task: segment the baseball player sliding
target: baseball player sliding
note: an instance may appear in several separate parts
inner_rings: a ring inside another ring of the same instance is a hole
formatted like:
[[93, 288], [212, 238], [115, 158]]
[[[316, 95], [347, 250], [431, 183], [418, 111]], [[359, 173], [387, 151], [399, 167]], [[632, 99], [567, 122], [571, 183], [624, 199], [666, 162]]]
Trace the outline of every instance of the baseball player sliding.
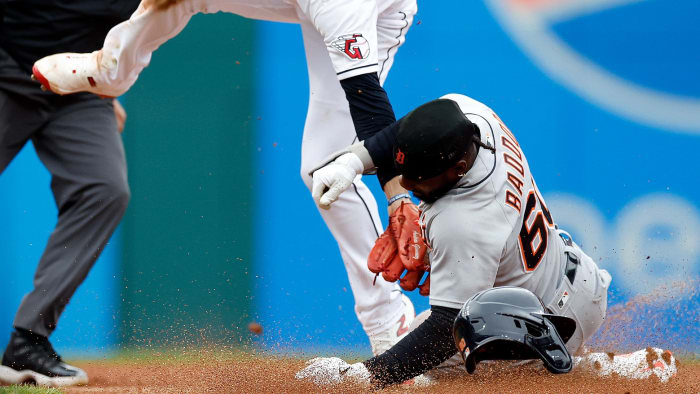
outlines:
[[[460, 352], [465, 359], [467, 370], [473, 372], [478, 361], [485, 359], [541, 358], [552, 372], [568, 372], [573, 364], [570, 354], [576, 354], [601, 325], [606, 315], [607, 291], [612, 277], [578, 247], [565, 231], [558, 229], [536, 185], [523, 150], [514, 135], [497, 115], [484, 104], [463, 95], [451, 94], [420, 106], [400, 120], [362, 143], [349, 147], [336, 160], [313, 173], [313, 191], [319, 204], [328, 205], [339, 197], [348, 176], [382, 166], [393, 169], [401, 176], [401, 184], [421, 200], [419, 224], [425, 239], [409, 239], [410, 263], [398, 268], [394, 262], [395, 250], [382, 244], [374, 249], [369, 261], [370, 268], [393, 280], [399, 271], [408, 270], [401, 280], [416, 285], [427, 270], [430, 274], [430, 288], [423, 291], [430, 294], [430, 313], [425, 320], [389, 350], [364, 362], [350, 365], [337, 358], [316, 358], [297, 374], [298, 378], [328, 383], [348, 380], [384, 386], [405, 381], [432, 369]], [[348, 166], [344, 163], [362, 161], [362, 168]], [[424, 254], [423, 241], [429, 247]]]
[[[88, 54], [58, 54], [38, 60], [33, 67], [34, 76], [47, 89], [59, 94], [67, 94], [84, 91], [104, 96], [118, 96], [127, 91], [150, 61], [152, 52], [183, 29], [194, 14], [224, 12], [234, 13], [248, 18], [301, 24], [310, 81], [310, 99], [302, 143], [301, 174], [307, 186], [312, 187], [309, 172], [323, 158], [358, 139], [363, 140], [395, 121], [394, 113], [382, 85], [393, 63], [395, 54], [404, 41], [417, 9], [416, 0], [144, 0], [129, 20], [116, 26], [108, 33], [102, 49]], [[378, 355], [404, 334], [415, 315], [412, 304], [396, 284], [382, 281], [373, 286], [373, 275], [365, 269], [367, 257], [381, 228], [377, 205], [371, 193], [359, 177], [353, 178], [347, 186], [353, 185], [352, 192], [344, 193], [335, 204], [333, 210], [320, 210], [321, 215], [338, 243], [355, 299], [355, 311], [369, 337], [373, 352]], [[397, 181], [380, 172], [380, 180], [390, 200], [390, 212], [403, 203], [410, 204]]]

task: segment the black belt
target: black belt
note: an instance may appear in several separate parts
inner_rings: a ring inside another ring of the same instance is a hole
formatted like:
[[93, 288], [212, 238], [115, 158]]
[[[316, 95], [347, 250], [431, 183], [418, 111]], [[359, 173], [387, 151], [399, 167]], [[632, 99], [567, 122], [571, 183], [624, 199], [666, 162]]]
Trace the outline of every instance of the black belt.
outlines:
[[[565, 268], [565, 275], [569, 280], [573, 285], [576, 274], [577, 269], [580, 263], [578, 257], [571, 253], [565, 252], [566, 257], [567, 255], [567, 260]], [[567, 246], [573, 246], [572, 240], [567, 234], [561, 233], [559, 235]]]

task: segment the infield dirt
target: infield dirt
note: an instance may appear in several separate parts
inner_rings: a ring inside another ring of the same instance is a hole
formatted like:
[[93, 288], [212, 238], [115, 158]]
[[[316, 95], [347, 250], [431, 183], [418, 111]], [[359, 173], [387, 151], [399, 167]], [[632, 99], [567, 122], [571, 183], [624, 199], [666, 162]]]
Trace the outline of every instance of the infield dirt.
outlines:
[[[90, 375], [90, 385], [66, 389], [66, 393], [169, 393], [192, 392], [226, 392], [257, 393], [280, 392], [292, 393], [369, 391], [368, 389], [352, 385], [330, 386], [317, 386], [311, 383], [297, 381], [293, 375], [305, 365], [305, 360], [242, 354], [232, 357], [191, 357], [185, 360], [153, 357], [141, 360], [103, 360], [78, 363]], [[394, 393], [407, 391], [445, 393], [461, 392], [474, 393], [509, 392], [532, 393], [552, 392], [563, 393], [585, 392], [628, 393], [648, 392], [661, 393], [700, 393], [700, 363], [694, 362], [681, 363], [678, 375], [665, 384], [654, 378], [646, 380], [630, 380], [617, 377], [597, 377], [594, 372], [579, 369], [565, 375], [553, 375], [537, 365], [518, 367], [480, 364], [476, 374], [454, 373], [440, 377], [433, 386], [417, 387], [409, 385], [396, 386], [381, 391]]]

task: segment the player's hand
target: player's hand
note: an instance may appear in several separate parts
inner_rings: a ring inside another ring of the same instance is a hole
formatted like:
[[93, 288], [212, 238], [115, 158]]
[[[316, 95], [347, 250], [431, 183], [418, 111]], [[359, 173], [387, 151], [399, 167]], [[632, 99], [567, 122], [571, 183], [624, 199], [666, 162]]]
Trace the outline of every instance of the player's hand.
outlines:
[[349, 188], [357, 175], [362, 174], [364, 169], [362, 162], [356, 154], [352, 153], [345, 153], [334, 160], [325, 166], [317, 170], [313, 173], [312, 196], [315, 202], [323, 209], [329, 209], [331, 204], [336, 201], [342, 192]]
[[113, 99], [113, 103], [114, 111], [117, 123], [117, 127], [119, 132], [122, 133], [123, 131], [127, 116], [125, 109], [123, 107], [117, 99]]
[[340, 358], [334, 357], [326, 358], [318, 357], [307, 362], [307, 366], [295, 375], [296, 379], [310, 381], [318, 385], [332, 385], [344, 382], [349, 382], [369, 385], [370, 381], [370, 374], [364, 364], [360, 363], [349, 364]]

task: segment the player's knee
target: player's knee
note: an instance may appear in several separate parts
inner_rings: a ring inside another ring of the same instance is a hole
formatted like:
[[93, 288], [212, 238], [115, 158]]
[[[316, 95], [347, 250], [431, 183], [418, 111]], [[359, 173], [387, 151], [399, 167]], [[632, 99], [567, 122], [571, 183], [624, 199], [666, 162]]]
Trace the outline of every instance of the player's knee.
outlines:
[[125, 211], [131, 196], [130, 189], [126, 180], [113, 180], [99, 185], [96, 189], [96, 198], [115, 210], [123, 212]]
[[118, 205], [125, 210], [127, 206], [131, 196], [130, 189], [127, 182], [126, 181], [122, 182], [115, 183], [110, 186], [114, 203]]
[[575, 355], [582, 351], [586, 340], [584, 337], [582, 330], [577, 328], [571, 338], [567, 341], [566, 346], [567, 349], [571, 355]]

